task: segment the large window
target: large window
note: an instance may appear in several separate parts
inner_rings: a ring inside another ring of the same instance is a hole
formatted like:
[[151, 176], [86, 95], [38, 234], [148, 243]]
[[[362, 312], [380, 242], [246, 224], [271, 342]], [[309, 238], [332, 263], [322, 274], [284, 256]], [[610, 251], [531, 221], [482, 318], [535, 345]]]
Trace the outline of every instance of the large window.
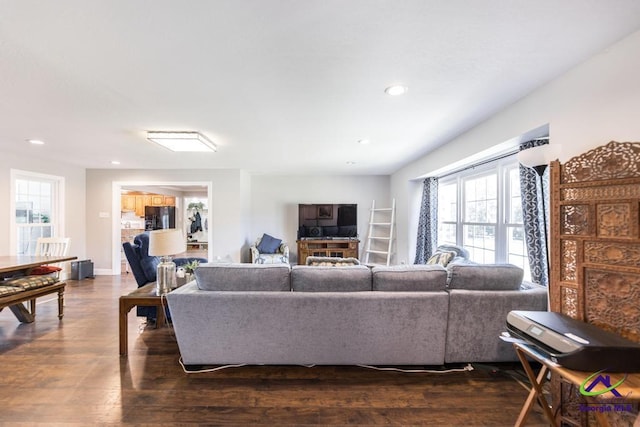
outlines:
[[34, 255], [36, 242], [39, 237], [53, 237], [61, 235], [62, 231], [61, 217], [60, 213], [63, 178], [12, 170], [13, 213], [12, 211], [13, 225], [12, 230], [15, 254], [20, 255]]
[[480, 263], [511, 263], [519, 266], [525, 270], [525, 277], [530, 277], [529, 268], [525, 244], [519, 180], [519, 167], [515, 157], [509, 157], [474, 168], [440, 178], [438, 189], [438, 244], [455, 244], [463, 246], [469, 251], [471, 260]]
[[494, 263], [496, 259], [496, 239], [498, 194], [498, 181], [495, 173], [487, 173], [482, 175], [470, 177], [462, 180], [462, 214], [462, 244], [470, 251], [471, 259], [480, 263]]
[[455, 245], [457, 242], [458, 216], [458, 208], [457, 191], [458, 185], [457, 180], [446, 182], [438, 182], [438, 244], [451, 244]]

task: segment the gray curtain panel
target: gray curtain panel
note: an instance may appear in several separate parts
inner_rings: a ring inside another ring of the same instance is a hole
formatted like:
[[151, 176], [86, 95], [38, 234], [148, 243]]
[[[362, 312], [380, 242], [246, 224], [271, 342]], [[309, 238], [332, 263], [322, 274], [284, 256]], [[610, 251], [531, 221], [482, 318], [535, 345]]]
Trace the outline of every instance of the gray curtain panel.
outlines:
[[425, 264], [435, 249], [437, 244], [437, 240], [438, 220], [437, 215], [438, 207], [437, 203], [438, 191], [438, 180], [435, 176], [424, 179], [424, 185], [419, 220], [417, 237], [416, 254], [414, 264]]
[[[547, 168], [542, 178], [542, 184], [539, 176], [533, 169], [519, 165], [522, 207], [525, 239], [530, 267], [532, 281], [544, 286], [548, 286], [549, 282], [548, 274], [549, 270], [547, 251], [547, 236], [544, 231], [548, 229], [548, 222], [546, 229], [544, 222], [546, 217], [547, 223], [549, 216], [549, 169]], [[546, 144], [547, 140], [534, 140], [522, 143], [519, 150], [523, 150]], [[543, 214], [543, 205], [546, 212]]]

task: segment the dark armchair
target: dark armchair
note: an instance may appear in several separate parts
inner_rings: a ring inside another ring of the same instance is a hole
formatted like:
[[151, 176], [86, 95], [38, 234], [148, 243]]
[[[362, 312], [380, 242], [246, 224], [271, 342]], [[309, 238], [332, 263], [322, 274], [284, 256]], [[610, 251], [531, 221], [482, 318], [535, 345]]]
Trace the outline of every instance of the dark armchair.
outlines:
[[[149, 255], [149, 232], [144, 232], [134, 237], [133, 243], [124, 241], [123, 246], [124, 252], [138, 286], [140, 287], [152, 282], [156, 282], [156, 268], [160, 261], [159, 257]], [[137, 315], [143, 317], [150, 319], [156, 319], [156, 307], [137, 307]], [[189, 257], [187, 258], [177, 258], [173, 259], [174, 263], [178, 267], [193, 261], [198, 261], [202, 263], [208, 262], [206, 258]]]

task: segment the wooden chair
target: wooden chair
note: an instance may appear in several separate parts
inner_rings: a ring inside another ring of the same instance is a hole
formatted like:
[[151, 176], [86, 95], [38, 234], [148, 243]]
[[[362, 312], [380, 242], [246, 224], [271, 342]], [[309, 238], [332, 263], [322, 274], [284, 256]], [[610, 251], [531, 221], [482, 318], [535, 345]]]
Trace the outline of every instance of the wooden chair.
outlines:
[[[68, 255], [70, 248], [70, 238], [46, 237], [42, 237], [37, 239], [35, 251], [35, 256], [64, 256]], [[59, 279], [60, 277], [60, 272], [63, 268], [62, 264], [59, 263], [55, 264], [50, 264], [37, 267], [34, 268], [29, 271], [28, 275], [51, 275]], [[36, 309], [36, 299], [34, 298], [29, 301], [31, 314], [35, 317]], [[59, 299], [59, 309], [62, 310], [61, 303]], [[62, 318], [62, 311], [60, 311], [59, 317]], [[64, 290], [64, 286], [60, 289]], [[61, 294], [59, 294], [59, 298], [61, 298]]]
[[35, 256], [64, 256], [68, 255], [70, 248], [70, 238], [52, 237], [42, 237], [37, 239], [35, 251]]
[[[69, 254], [70, 246], [70, 238], [54, 237], [42, 237], [37, 239], [35, 251], [35, 256], [65, 256]], [[59, 278], [59, 273], [63, 268], [63, 264], [60, 263], [56, 264], [49, 264], [34, 268], [29, 274], [36, 275], [56, 274], [54, 275]]]

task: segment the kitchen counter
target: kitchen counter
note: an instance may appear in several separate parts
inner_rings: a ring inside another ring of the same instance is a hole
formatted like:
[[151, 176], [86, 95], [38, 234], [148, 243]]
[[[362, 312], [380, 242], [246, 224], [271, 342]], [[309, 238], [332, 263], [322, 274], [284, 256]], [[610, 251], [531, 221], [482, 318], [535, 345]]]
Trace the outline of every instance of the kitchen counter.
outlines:
[[127, 239], [126, 240], [122, 240], [122, 242], [127, 241], [133, 241], [133, 239], [136, 235], [141, 233], [145, 231], [144, 228], [122, 228], [121, 230], [121, 234], [122, 238], [127, 237]]

